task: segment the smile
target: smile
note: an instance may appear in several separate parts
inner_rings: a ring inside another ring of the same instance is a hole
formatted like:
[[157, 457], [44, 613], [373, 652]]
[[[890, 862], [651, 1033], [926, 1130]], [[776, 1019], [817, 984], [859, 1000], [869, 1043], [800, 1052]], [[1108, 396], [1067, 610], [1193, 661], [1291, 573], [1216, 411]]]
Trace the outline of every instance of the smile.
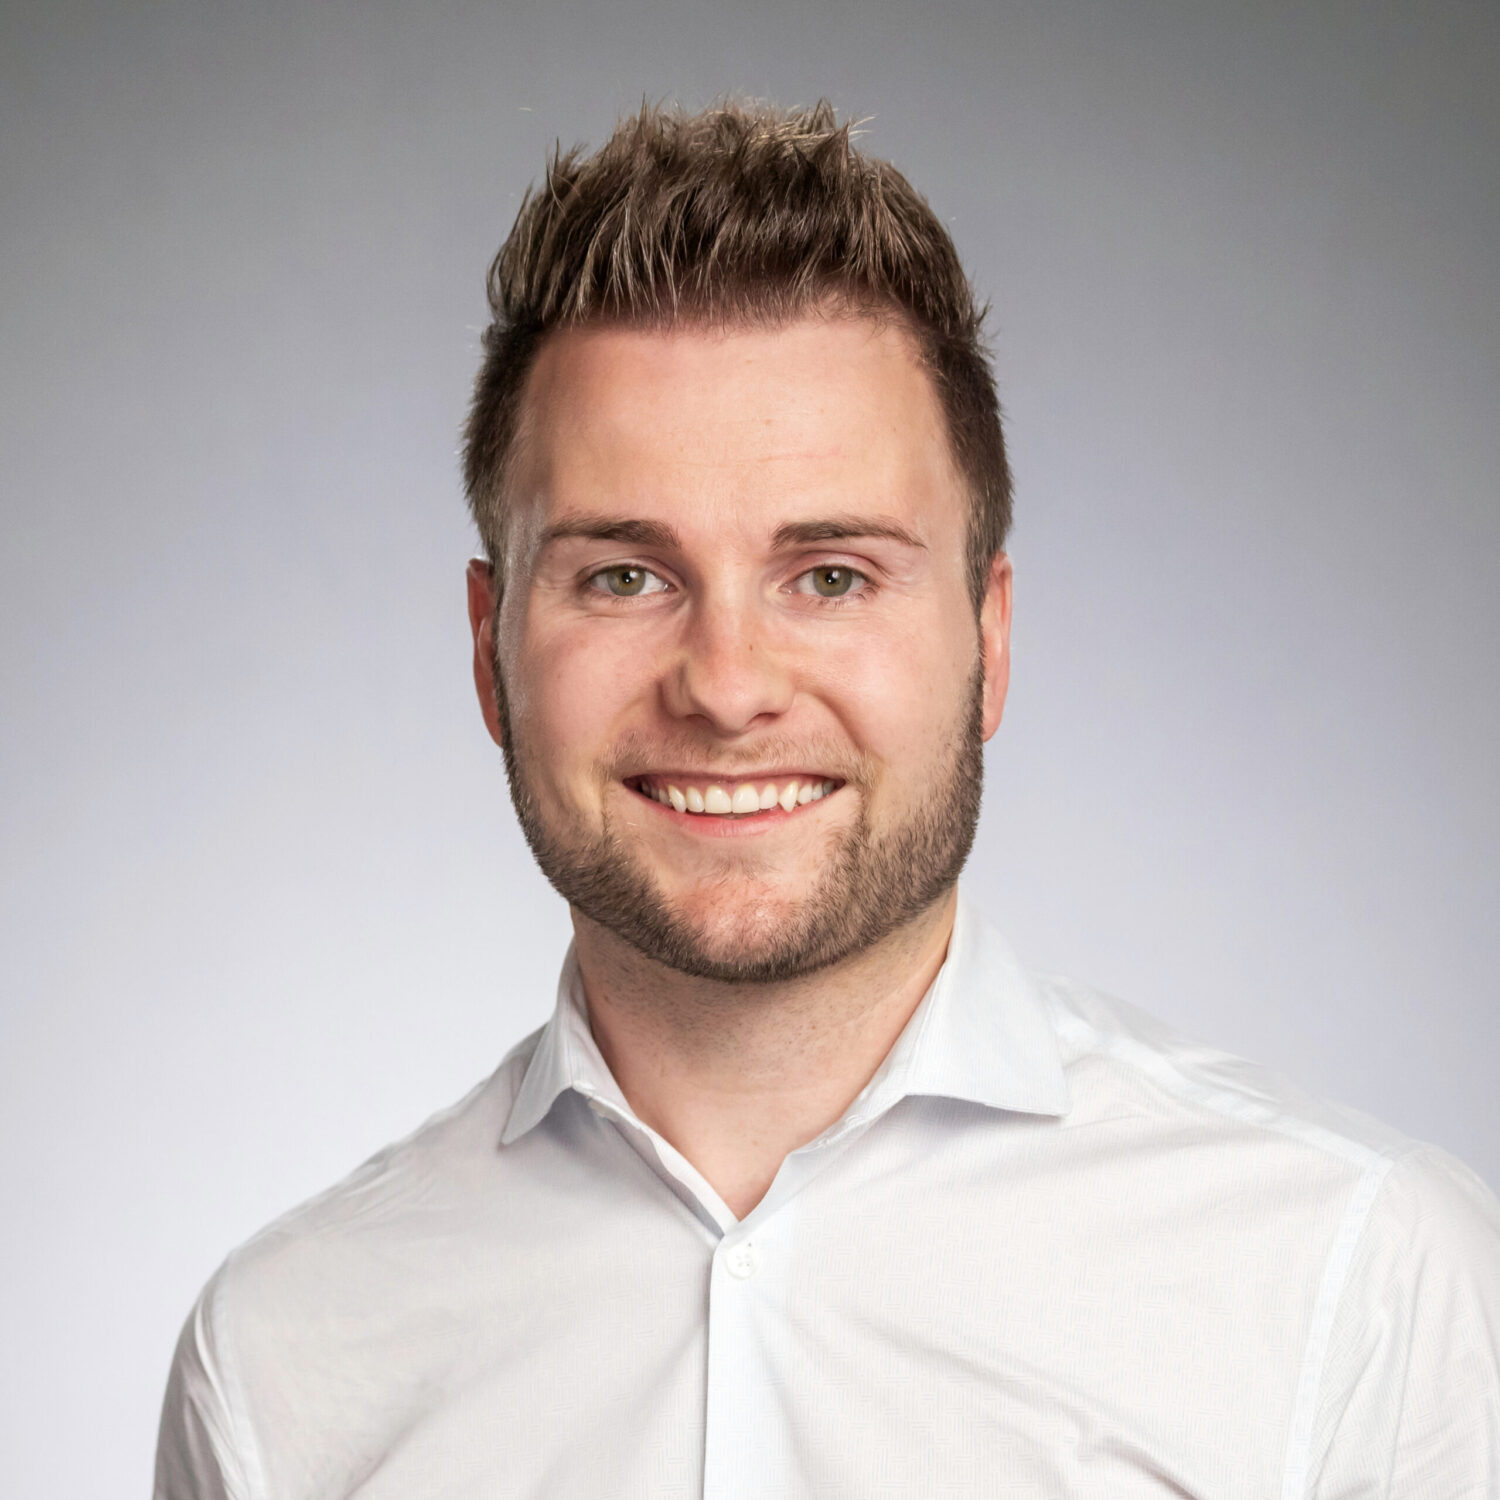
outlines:
[[640, 794], [680, 813], [717, 817], [745, 817], [780, 810], [788, 814], [798, 807], [820, 800], [843, 785], [838, 779], [802, 776], [794, 778], [762, 779], [732, 783], [699, 781], [682, 778], [649, 775], [628, 778], [626, 784]]

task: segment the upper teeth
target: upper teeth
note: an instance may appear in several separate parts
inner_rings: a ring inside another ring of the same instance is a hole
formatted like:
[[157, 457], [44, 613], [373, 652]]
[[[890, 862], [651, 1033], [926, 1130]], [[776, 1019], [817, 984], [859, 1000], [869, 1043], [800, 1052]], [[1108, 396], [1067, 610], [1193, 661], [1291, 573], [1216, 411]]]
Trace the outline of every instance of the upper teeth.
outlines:
[[785, 811], [822, 798], [834, 789], [836, 782], [831, 779], [810, 780], [794, 779], [779, 782], [724, 784], [680, 784], [649, 778], [641, 778], [635, 783], [644, 794], [680, 812], [714, 815], [745, 815], [769, 810], [778, 805]]

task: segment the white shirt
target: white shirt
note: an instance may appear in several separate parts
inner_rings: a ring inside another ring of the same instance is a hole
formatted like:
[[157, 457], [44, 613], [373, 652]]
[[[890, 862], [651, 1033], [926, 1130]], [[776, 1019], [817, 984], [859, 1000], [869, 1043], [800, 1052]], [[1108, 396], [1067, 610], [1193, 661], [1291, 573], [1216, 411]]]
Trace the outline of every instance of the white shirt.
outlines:
[[681, 1155], [634, 1117], [595, 1047], [571, 953], [553, 1017], [467, 1098], [232, 1253], [189, 1318], [170, 1377], [158, 1456], [158, 1500], [437, 1500], [441, 1497], [1014, 1497], [1459, 1500], [1500, 1495], [1500, 1204], [1471, 1173], [1443, 1153], [1300, 1094], [1254, 1067], [1171, 1034], [1135, 1010], [1064, 981], [1032, 978], [963, 901], [945, 965], [876, 1075], [834, 1127], [787, 1157], [764, 1200], [740, 1222]]

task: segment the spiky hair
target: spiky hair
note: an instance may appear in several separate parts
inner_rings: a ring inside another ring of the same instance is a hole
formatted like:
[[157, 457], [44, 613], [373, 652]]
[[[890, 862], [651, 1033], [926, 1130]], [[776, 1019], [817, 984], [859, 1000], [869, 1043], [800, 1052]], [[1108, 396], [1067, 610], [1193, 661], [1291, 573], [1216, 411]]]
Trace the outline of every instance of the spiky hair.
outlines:
[[850, 123], [839, 124], [830, 104], [822, 102], [807, 110], [782, 111], [762, 104], [726, 103], [700, 113], [648, 106], [622, 122], [598, 151], [553, 152], [540, 190], [527, 191], [510, 234], [489, 269], [488, 296], [492, 315], [465, 433], [465, 481], [468, 500], [489, 557], [498, 564], [504, 554], [506, 474], [528, 374], [548, 333], [589, 322], [661, 327], [684, 321], [715, 325], [778, 324], [825, 307], [903, 319], [936, 386], [958, 468], [972, 491], [967, 573], [977, 607], [993, 557], [1004, 545], [1011, 517], [1011, 486], [996, 395], [982, 332], [983, 316], [949, 235], [928, 205], [893, 166], [856, 149]]

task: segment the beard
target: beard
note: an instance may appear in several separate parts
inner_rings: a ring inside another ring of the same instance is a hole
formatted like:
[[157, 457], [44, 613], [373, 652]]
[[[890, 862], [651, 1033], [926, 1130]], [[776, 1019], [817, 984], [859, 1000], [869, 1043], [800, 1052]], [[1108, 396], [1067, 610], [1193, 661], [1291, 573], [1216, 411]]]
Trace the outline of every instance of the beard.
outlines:
[[[922, 914], [953, 887], [972, 847], [980, 808], [983, 766], [982, 706], [984, 682], [982, 660], [971, 675], [968, 700], [956, 726], [939, 748], [940, 764], [925, 768], [923, 799], [895, 826], [879, 833], [871, 825], [868, 793], [873, 780], [862, 761], [849, 765], [843, 780], [863, 793], [855, 823], [832, 833], [822, 867], [809, 894], [792, 903], [768, 890], [761, 900], [745, 891], [746, 858], [706, 885], [720, 886], [739, 923], [730, 941], [716, 939], [706, 923], [672, 902], [649, 867], [637, 857], [605, 815], [599, 833], [574, 835], [547, 825], [532, 789], [531, 770], [536, 755], [514, 731], [498, 663], [494, 672], [504, 760], [511, 797], [522, 831], [544, 875], [569, 904], [652, 960], [692, 977], [733, 984], [772, 984], [810, 974], [870, 948]], [[782, 758], [789, 764], [805, 758], [805, 747]], [[707, 765], [704, 745], [688, 758]], [[836, 760], [808, 761], [832, 770]]]

